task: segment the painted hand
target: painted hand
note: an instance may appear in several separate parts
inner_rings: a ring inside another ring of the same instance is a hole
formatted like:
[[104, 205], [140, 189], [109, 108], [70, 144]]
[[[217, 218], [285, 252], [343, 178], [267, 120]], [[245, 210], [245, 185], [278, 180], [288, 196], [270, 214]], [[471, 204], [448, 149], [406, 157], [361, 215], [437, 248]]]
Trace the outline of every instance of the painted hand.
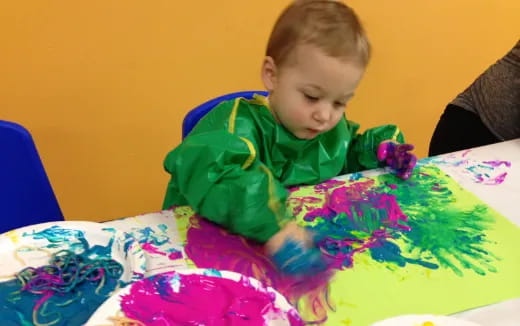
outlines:
[[295, 223], [289, 223], [266, 243], [266, 248], [274, 263], [282, 273], [295, 276], [298, 275], [312, 275], [326, 270], [327, 266], [320, 250], [315, 244], [311, 234], [306, 230]]
[[406, 180], [410, 177], [416, 164], [417, 160], [416, 156], [409, 152], [414, 149], [414, 146], [410, 144], [400, 144], [390, 140], [380, 142], [378, 149], [377, 156], [378, 160], [384, 162], [395, 171], [396, 175], [401, 178]]

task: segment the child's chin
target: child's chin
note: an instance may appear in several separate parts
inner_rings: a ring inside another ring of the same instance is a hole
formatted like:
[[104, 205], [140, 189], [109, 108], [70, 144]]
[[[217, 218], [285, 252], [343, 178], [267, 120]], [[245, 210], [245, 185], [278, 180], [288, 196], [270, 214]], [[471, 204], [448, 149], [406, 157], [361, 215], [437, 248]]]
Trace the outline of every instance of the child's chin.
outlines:
[[299, 139], [304, 140], [310, 140], [316, 138], [319, 134], [320, 133], [308, 132], [301, 132], [297, 133], [293, 133], [294, 136]]

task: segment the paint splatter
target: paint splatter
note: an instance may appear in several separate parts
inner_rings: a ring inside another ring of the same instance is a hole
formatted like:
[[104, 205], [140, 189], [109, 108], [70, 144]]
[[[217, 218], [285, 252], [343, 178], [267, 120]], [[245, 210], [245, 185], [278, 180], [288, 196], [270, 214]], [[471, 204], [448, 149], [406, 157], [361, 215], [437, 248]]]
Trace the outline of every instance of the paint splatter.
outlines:
[[[497, 271], [491, 263], [498, 258], [485, 249], [489, 243], [484, 231], [488, 229], [492, 222], [487, 216], [488, 206], [482, 205], [464, 208], [457, 206], [452, 192], [442, 180], [448, 177], [435, 166], [422, 166], [407, 183], [401, 181], [398, 186], [394, 175], [383, 175], [373, 179], [361, 180], [354, 183], [345, 182], [343, 186], [330, 190], [322, 196], [322, 202], [314, 208], [307, 208], [302, 220], [316, 233], [325, 235], [319, 244], [324, 252], [335, 260], [333, 267], [340, 269], [352, 267], [355, 255], [368, 252], [373, 260], [392, 266], [403, 267], [407, 264], [417, 264], [430, 269], [436, 269], [441, 267], [450, 269], [459, 276], [463, 276], [463, 270], [467, 269], [481, 275]], [[322, 191], [314, 189], [315, 195]], [[389, 184], [396, 185], [388, 188]]]
[[246, 278], [236, 281], [212, 275], [202, 275], [194, 274], [182, 275], [175, 272], [170, 272], [156, 275], [135, 283], [131, 286], [129, 294], [123, 295], [121, 299], [121, 308], [126, 316], [150, 326], [167, 324], [184, 325], [213, 325], [217, 326], [232, 325], [245, 325], [260, 326], [267, 325], [269, 321], [277, 320], [279, 324], [284, 319], [283, 325], [302, 326], [303, 323], [294, 312], [286, 316], [275, 304], [275, 294], [265, 289], [255, 288]]
[[477, 183], [480, 183], [486, 185], [498, 185], [504, 182], [512, 165], [509, 161], [496, 160], [478, 161], [466, 157], [472, 150], [468, 150], [461, 153], [455, 153], [423, 159], [417, 164], [422, 165], [433, 164], [453, 170], [454, 172], [463, 176]]
[[127, 237], [131, 242], [136, 240], [141, 246], [143, 250], [150, 254], [149, 257], [153, 257], [154, 255], [167, 257], [170, 260], [182, 259], [183, 257], [182, 251], [175, 248], [172, 243], [170, 235], [168, 233], [168, 226], [164, 224], [160, 224], [155, 227], [134, 228], [128, 233]]

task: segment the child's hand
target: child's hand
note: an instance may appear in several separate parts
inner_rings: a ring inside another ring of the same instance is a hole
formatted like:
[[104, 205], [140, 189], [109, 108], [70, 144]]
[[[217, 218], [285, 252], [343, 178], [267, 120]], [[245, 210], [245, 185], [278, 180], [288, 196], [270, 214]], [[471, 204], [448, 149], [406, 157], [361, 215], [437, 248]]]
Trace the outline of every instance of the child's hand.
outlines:
[[271, 238], [266, 244], [266, 248], [273, 261], [280, 271], [286, 274], [293, 275], [311, 275], [323, 271], [327, 268], [326, 264], [318, 247], [315, 246], [312, 236], [307, 230], [293, 222], [291, 222]]
[[403, 179], [408, 179], [411, 175], [416, 164], [417, 160], [416, 156], [408, 151], [414, 150], [414, 146], [410, 144], [400, 144], [390, 140], [388, 140], [381, 143], [378, 148], [377, 157], [379, 161], [383, 161], [395, 171], [397, 176]]

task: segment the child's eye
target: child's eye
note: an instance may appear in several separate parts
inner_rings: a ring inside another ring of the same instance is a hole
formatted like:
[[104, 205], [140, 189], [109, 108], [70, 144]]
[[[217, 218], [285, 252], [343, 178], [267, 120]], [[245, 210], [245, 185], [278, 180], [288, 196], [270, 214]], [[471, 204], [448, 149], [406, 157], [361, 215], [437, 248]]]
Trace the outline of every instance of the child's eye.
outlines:
[[319, 98], [314, 96], [309, 95], [304, 93], [304, 97], [309, 101], [311, 102], [315, 102], [319, 100]]
[[335, 108], [338, 109], [344, 109], [346, 105], [346, 103], [340, 102], [335, 102], [334, 105]]

